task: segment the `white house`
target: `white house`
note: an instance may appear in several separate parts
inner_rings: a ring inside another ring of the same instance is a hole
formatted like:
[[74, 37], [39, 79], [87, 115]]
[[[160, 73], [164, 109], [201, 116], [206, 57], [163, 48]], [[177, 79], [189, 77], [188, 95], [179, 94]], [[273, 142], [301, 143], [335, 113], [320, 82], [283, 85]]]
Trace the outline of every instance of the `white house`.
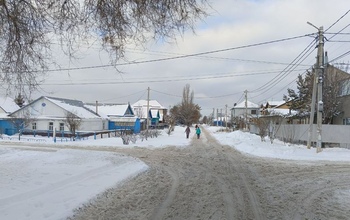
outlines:
[[69, 131], [65, 121], [67, 117], [67, 113], [72, 113], [76, 116], [81, 120], [81, 124], [78, 129], [80, 131], [85, 131], [89, 132], [98, 131], [106, 129], [108, 125], [107, 120], [101, 117], [93, 111], [89, 109], [84, 106], [83, 102], [76, 100], [67, 99], [52, 97], [42, 96], [20, 109], [10, 114], [11, 117], [17, 118], [28, 119], [29, 123], [25, 125], [25, 129], [35, 130], [50, 131], [56, 130], [57, 131]]
[[12, 98], [8, 97], [1, 97], [0, 95], [0, 116], [6, 116], [11, 113], [18, 110], [20, 108], [15, 102]]
[[[149, 119], [150, 117], [151, 123], [152, 125], [165, 123], [165, 122], [164, 118], [167, 113], [167, 109], [161, 105], [158, 101], [154, 100], [150, 100], [148, 103], [147, 100], [140, 100], [138, 101], [132, 105], [133, 110], [136, 116], [137, 116], [141, 119], [146, 119], [148, 114]], [[148, 106], [149, 111], [147, 114], [147, 107]]]
[[231, 110], [231, 117], [233, 118], [240, 117], [238, 118], [243, 118], [247, 116], [249, 118], [254, 117], [258, 117], [259, 115], [260, 109], [259, 105], [249, 101], [244, 101], [234, 106]]

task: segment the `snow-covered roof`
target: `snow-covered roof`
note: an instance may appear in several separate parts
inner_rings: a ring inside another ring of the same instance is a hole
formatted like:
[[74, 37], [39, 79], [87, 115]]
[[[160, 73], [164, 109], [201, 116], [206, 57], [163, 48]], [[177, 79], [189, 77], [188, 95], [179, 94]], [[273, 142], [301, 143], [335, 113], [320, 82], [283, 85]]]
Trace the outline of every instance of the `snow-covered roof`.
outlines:
[[[125, 115], [127, 112], [129, 105], [130, 104], [103, 104], [97, 106], [97, 113], [102, 117], [118, 116], [120, 117], [125, 116]], [[86, 107], [95, 112], [96, 110], [96, 105], [89, 104], [85, 104], [85, 108]]]
[[99, 118], [99, 116], [95, 113], [89, 109], [85, 107], [84, 106], [83, 102], [78, 100], [65, 99], [53, 97], [43, 97], [62, 108], [76, 115], [81, 118]]
[[[260, 108], [259, 105], [249, 101], [247, 101], [247, 109], [248, 108]], [[235, 109], [240, 108], [244, 108], [246, 107], [245, 105], [245, 101], [242, 102], [233, 107]]]
[[19, 109], [21, 108], [15, 103], [15, 102], [12, 98], [8, 97], [1, 97], [0, 95], [0, 108], [4, 110], [5, 113], [11, 113], [18, 110]]
[[133, 116], [131, 117], [113, 117], [109, 118], [110, 121], [115, 122], [135, 122], [137, 119], [138, 118]]
[[[146, 118], [147, 116], [147, 100], [140, 100], [138, 101], [132, 105], [133, 110], [135, 115], [139, 116], [141, 118]], [[149, 109], [151, 112], [152, 116], [152, 118], [155, 113], [155, 112], [152, 113], [153, 110], [156, 110], [157, 114], [159, 111], [157, 110], [166, 109], [166, 108], [161, 105], [158, 101], [154, 100], [150, 100], [149, 103]], [[154, 116], [157, 117], [157, 115]]]
[[[158, 101], [154, 100], [150, 100], [149, 102], [149, 106], [150, 110], [152, 108], [161, 109], [165, 109]], [[147, 107], [147, 100], [140, 100], [135, 103], [133, 104], [132, 105], [133, 108], [138, 107]]]
[[298, 112], [293, 110], [291, 111], [288, 109], [282, 109], [274, 108], [270, 108], [269, 110], [268, 108], [268, 113], [269, 111], [270, 115], [285, 115], [283, 116], [292, 115], [296, 115], [297, 113]]
[[283, 101], [268, 101], [262, 105], [266, 106], [267, 102], [268, 103], [270, 107], [280, 106], [281, 105], [285, 103], [285, 101], [281, 100]]

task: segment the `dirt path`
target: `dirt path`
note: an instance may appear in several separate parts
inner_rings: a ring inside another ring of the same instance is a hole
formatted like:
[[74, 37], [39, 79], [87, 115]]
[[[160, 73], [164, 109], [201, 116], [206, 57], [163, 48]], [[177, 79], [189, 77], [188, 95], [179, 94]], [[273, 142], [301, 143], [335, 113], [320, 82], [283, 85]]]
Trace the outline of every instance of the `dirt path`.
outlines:
[[175, 219], [218, 219], [222, 220], [241, 219], [347, 219], [350, 215], [350, 208], [337, 199], [337, 195], [346, 192], [350, 195], [350, 165], [344, 163], [306, 162], [302, 164], [293, 162], [273, 160], [245, 156], [228, 146], [222, 146], [209, 134], [204, 129], [200, 140], [193, 139], [191, 146], [184, 148], [169, 147], [163, 149], [151, 150], [142, 148], [134, 149], [121, 149], [116, 152], [139, 158], [149, 165], [150, 169], [146, 172], [116, 188], [108, 190], [99, 196], [95, 201], [77, 210], [70, 219], [148, 219], [152, 220]]

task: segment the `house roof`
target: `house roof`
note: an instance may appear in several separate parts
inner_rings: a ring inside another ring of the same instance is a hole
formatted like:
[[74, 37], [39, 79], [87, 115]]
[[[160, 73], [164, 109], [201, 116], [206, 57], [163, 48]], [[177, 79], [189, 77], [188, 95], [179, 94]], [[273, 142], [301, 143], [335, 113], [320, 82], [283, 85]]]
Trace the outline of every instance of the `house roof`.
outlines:
[[[141, 118], [146, 118], [148, 114], [147, 111], [147, 100], [140, 100], [138, 101], [132, 105], [133, 111], [134, 109], [134, 114], [140, 117]], [[167, 109], [161, 105], [158, 101], [154, 100], [150, 100], [149, 103], [149, 108], [152, 119], [154, 117], [158, 117], [156, 113], [156, 112], [160, 114], [160, 117], [164, 116], [158, 111], [162, 109]]]
[[[149, 102], [149, 106], [150, 110], [152, 108], [161, 109], [165, 109], [158, 101], [154, 100], [150, 100]], [[136, 102], [137, 103], [132, 104], [133, 109], [135, 107], [147, 107], [147, 100], [140, 100]]]
[[[101, 117], [89, 109], [85, 107], [84, 106], [83, 101], [68, 99], [53, 97], [42, 96], [20, 109], [10, 114], [14, 114], [23, 109], [27, 108], [27, 107], [32, 105], [37, 102], [44, 99], [50, 102], [63, 109], [76, 115], [77, 117], [82, 118], [97, 118]], [[44, 118], [56, 118], [55, 111], [54, 113], [53, 111], [51, 116], [41, 116]]]
[[288, 109], [284, 109], [272, 108], [268, 110], [271, 116], [272, 115], [285, 115], [283, 116], [292, 115], [296, 115], [297, 113], [297, 111], [291, 110], [291, 111]]
[[15, 102], [12, 98], [8, 97], [1, 97], [0, 95], [0, 108], [4, 110], [4, 112], [9, 113], [11, 113], [18, 110], [19, 109], [21, 108], [15, 103]]
[[[259, 105], [249, 101], [247, 101], [247, 108], [260, 108]], [[242, 102], [233, 107], [233, 109], [244, 108], [245, 108], [245, 101]]]
[[[118, 117], [126, 116], [126, 114], [130, 105], [128, 104], [99, 104], [97, 107], [97, 112], [101, 117], [120, 116]], [[96, 110], [96, 105], [90, 104], [85, 104], [86, 107], [95, 112]], [[130, 109], [132, 112], [131, 106]], [[128, 116], [132, 116], [134, 115], [130, 115]]]
[[99, 115], [98, 115], [93, 111], [85, 107], [83, 102], [78, 100], [74, 100], [61, 98], [51, 97], [43, 97], [57, 105], [62, 108], [76, 115], [81, 118], [99, 118]]
[[266, 106], [268, 103], [270, 107], [280, 106], [281, 105], [285, 103], [286, 103], [286, 102], [282, 100], [283, 101], [268, 101], [262, 105]]

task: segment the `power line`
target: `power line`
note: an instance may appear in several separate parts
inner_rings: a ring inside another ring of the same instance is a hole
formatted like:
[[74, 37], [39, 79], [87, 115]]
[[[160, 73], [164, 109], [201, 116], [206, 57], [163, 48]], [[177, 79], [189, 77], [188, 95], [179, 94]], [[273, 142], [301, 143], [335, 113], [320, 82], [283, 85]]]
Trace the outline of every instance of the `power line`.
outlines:
[[165, 61], [179, 59], [199, 56], [223, 52], [234, 50], [242, 49], [259, 46], [275, 43], [287, 41], [301, 38], [309, 36], [311, 36], [314, 34], [304, 34], [306, 35], [301, 35], [293, 37], [286, 38], [275, 40], [268, 41], [264, 42], [251, 44], [240, 46], [223, 49], [209, 51], [205, 52], [182, 55], [172, 57], [155, 59], [148, 60], [142, 61], [136, 61], [117, 64], [114, 65], [110, 64], [102, 65], [88, 66], [82, 67], [64, 68], [52, 69], [44, 70], [48, 72], [65, 71], [77, 70], [92, 69], [100, 68], [113, 67], [129, 65], [133, 65], [149, 63]]
[[324, 31], [326, 32], [327, 31], [340, 21], [342, 19], [350, 12], [350, 10], [349, 10], [338, 19], [329, 27]]
[[[295, 78], [281, 89], [267, 98], [264, 99], [268, 100], [266, 99], [273, 97], [274, 95], [278, 95], [277, 94], [285, 89], [290, 85], [295, 82], [298, 78], [299, 77]], [[312, 68], [309, 68], [309, 69], [302, 73], [301, 75], [305, 75], [303, 74], [307, 73], [308, 70]], [[262, 100], [260, 101], [258, 102], [260, 103], [264, 101]], [[256, 95], [255, 97], [257, 97]]]
[[350, 51], [348, 51], [344, 53], [335, 58], [330, 61], [327, 62], [330, 63], [342, 58], [350, 54]]
[[[300, 59], [304, 57], [307, 52], [309, 52], [316, 41], [316, 39], [312, 40], [309, 45], [300, 53], [299, 54], [287, 67], [276, 76], [268, 82], [254, 90], [250, 91], [251, 92], [257, 92], [265, 90], [282, 80], [282, 79], [286, 77], [286, 75], [290, 74], [290, 69], [294, 67], [293, 66], [297, 67], [294, 63], [298, 63], [300, 60]], [[307, 56], [308, 57], [310, 54]], [[305, 57], [304, 60], [306, 59]], [[293, 65], [290, 64], [292, 64], [293, 62]], [[261, 93], [260, 94], [261, 96]]]
[[146, 90], [142, 90], [137, 92], [136, 92], [128, 95], [116, 97], [110, 99], [100, 100], [103, 102], [107, 101], [114, 100], [118, 99], [132, 96], [138, 94], [142, 92], [145, 92], [142, 94], [145, 94]]
[[[256, 97], [260, 96], [270, 90], [278, 83], [282, 81], [285, 77], [284, 77], [282, 78], [281, 78], [268, 88], [267, 88], [262, 92], [261, 92], [257, 95], [253, 97]], [[304, 58], [301, 62], [305, 60], [313, 51], [313, 49], [308, 55], [308, 56]], [[289, 73], [286, 75], [288, 75], [293, 71], [295, 70], [290, 70], [289, 69]], [[297, 67], [295, 65], [294, 69]]]
[[45, 86], [52, 85], [68, 86], [77, 85], [98, 85], [119, 84], [136, 84], [151, 83], [170, 82], [187, 81], [202, 80], [215, 79], [228, 78], [246, 76], [266, 75], [267, 74], [275, 73], [275, 71], [269, 71], [265, 72], [260, 72], [244, 74], [230, 74], [224, 75], [204, 76], [193, 76], [192, 78], [187, 76], [182, 76], [185, 78], [173, 78], [173, 77], [168, 79], [166, 78], [154, 80], [141, 80], [143, 79], [136, 81], [117, 81], [99, 82], [90, 82], [70, 83], [44, 83], [41, 85], [47, 85]]

